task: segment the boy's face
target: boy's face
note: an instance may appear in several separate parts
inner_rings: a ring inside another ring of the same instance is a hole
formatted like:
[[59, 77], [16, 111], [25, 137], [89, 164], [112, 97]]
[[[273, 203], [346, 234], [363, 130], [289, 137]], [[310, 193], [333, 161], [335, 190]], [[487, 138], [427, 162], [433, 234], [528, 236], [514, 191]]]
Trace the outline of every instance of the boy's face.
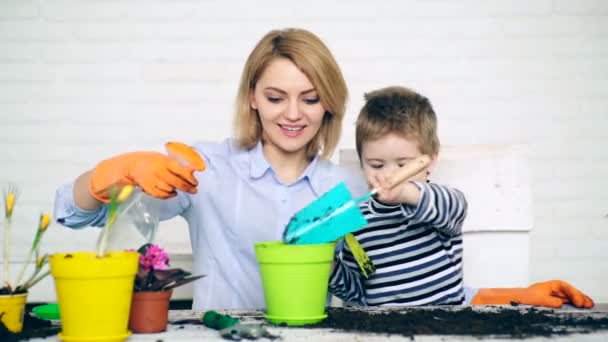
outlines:
[[[417, 140], [394, 133], [389, 133], [375, 140], [368, 141], [362, 144], [361, 155], [361, 162], [363, 171], [367, 180], [380, 173], [383, 177], [391, 177], [397, 169], [405, 165], [413, 159], [423, 154], [419, 149]], [[424, 181], [427, 179], [427, 167], [409, 180]], [[435, 156], [430, 156], [434, 159]]]

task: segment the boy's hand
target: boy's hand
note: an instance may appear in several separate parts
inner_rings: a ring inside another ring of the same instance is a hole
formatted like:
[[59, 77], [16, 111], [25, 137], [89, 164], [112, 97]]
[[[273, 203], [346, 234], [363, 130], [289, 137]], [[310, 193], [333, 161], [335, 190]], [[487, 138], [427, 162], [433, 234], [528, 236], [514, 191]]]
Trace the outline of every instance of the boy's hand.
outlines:
[[559, 280], [553, 280], [536, 283], [526, 288], [481, 288], [470, 304], [477, 305], [492, 304], [501, 305], [510, 304], [513, 302], [520, 304], [560, 308], [564, 303], [569, 303], [580, 308], [590, 308], [594, 306], [593, 300], [582, 292], [566, 282]]
[[417, 186], [410, 182], [413, 180], [426, 180], [425, 171], [432, 161], [432, 158], [427, 155], [420, 155], [410, 161], [405, 165], [395, 169], [389, 177], [385, 176], [384, 172], [368, 174], [368, 183], [376, 190], [377, 197], [380, 201], [391, 204], [398, 204], [417, 205], [420, 197], [420, 191]]
[[368, 179], [368, 183], [375, 189], [377, 189], [376, 198], [381, 201], [388, 204], [398, 204], [417, 205], [420, 197], [420, 190], [412, 183], [408, 181], [394, 186], [391, 184], [390, 179], [380, 174], [376, 174]]

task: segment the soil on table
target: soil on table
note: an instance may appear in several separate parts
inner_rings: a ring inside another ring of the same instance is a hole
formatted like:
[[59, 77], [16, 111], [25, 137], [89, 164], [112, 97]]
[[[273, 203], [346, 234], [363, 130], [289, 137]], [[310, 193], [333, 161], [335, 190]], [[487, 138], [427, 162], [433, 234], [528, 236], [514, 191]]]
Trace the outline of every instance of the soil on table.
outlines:
[[59, 325], [53, 325], [50, 321], [32, 317], [27, 312], [24, 316], [24, 322], [22, 332], [16, 334], [7, 329], [4, 324], [0, 321], [0, 341], [4, 342], [25, 341], [31, 338], [37, 338], [53, 336], [58, 334], [61, 329]]
[[561, 335], [573, 333], [588, 333], [599, 330], [608, 329], [608, 317], [595, 317], [585, 314], [556, 313], [552, 310], [539, 310], [534, 308], [520, 309], [505, 308], [494, 311], [476, 311], [469, 307], [455, 310], [445, 309], [428, 309], [384, 311], [385, 312], [373, 311], [355, 310], [344, 308], [328, 308], [328, 318], [322, 322], [311, 327], [330, 328], [346, 331], [365, 332], [388, 334], [398, 334], [411, 337], [415, 335], [460, 335], [479, 336], [498, 335], [515, 338], [542, 336]]

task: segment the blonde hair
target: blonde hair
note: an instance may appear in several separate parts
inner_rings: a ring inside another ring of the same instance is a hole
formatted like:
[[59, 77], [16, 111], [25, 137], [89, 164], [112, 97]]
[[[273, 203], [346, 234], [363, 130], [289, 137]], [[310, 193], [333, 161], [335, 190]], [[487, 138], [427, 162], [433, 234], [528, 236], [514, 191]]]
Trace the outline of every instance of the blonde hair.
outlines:
[[366, 102], [360, 112], [356, 122], [356, 142], [357, 154], [361, 157], [363, 143], [376, 139], [388, 133], [394, 133], [417, 140], [419, 149], [423, 154], [436, 155], [439, 151], [440, 144], [437, 134], [437, 118], [430, 102], [427, 98], [410, 89], [403, 87], [394, 86], [380, 89], [367, 93], [364, 97]]
[[301, 29], [290, 28], [282, 30], [274, 30], [266, 34], [258, 43], [248, 57], [243, 70], [236, 100], [234, 126], [236, 139], [241, 148], [252, 149], [262, 137], [262, 127], [257, 111], [250, 107], [250, 96], [255, 88], [257, 82], [272, 60], [278, 58], [286, 58], [296, 65], [308, 78], [315, 88], [319, 96], [321, 104], [326, 110], [320, 129], [307, 146], [306, 154], [311, 159], [320, 153], [321, 158], [327, 159], [332, 155], [339, 141], [348, 93], [347, 88], [338, 64], [325, 44], [311, 32]]

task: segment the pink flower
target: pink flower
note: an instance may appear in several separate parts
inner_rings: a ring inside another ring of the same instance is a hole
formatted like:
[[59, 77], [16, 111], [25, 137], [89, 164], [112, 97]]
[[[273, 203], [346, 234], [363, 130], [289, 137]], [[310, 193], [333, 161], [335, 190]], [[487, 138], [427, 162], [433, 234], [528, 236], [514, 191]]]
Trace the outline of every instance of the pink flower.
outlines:
[[150, 245], [146, 250], [146, 254], [141, 254], [139, 261], [141, 267], [143, 267], [146, 271], [159, 270], [163, 270], [168, 269], [169, 265], [169, 256], [160, 246], [156, 245]]
[[136, 250], [139, 254], [139, 268], [135, 278], [134, 291], [166, 291], [178, 286], [184, 285], [203, 277], [204, 275], [192, 276], [190, 272], [185, 271], [179, 268], [169, 269], [169, 256], [160, 246], [147, 243]]

